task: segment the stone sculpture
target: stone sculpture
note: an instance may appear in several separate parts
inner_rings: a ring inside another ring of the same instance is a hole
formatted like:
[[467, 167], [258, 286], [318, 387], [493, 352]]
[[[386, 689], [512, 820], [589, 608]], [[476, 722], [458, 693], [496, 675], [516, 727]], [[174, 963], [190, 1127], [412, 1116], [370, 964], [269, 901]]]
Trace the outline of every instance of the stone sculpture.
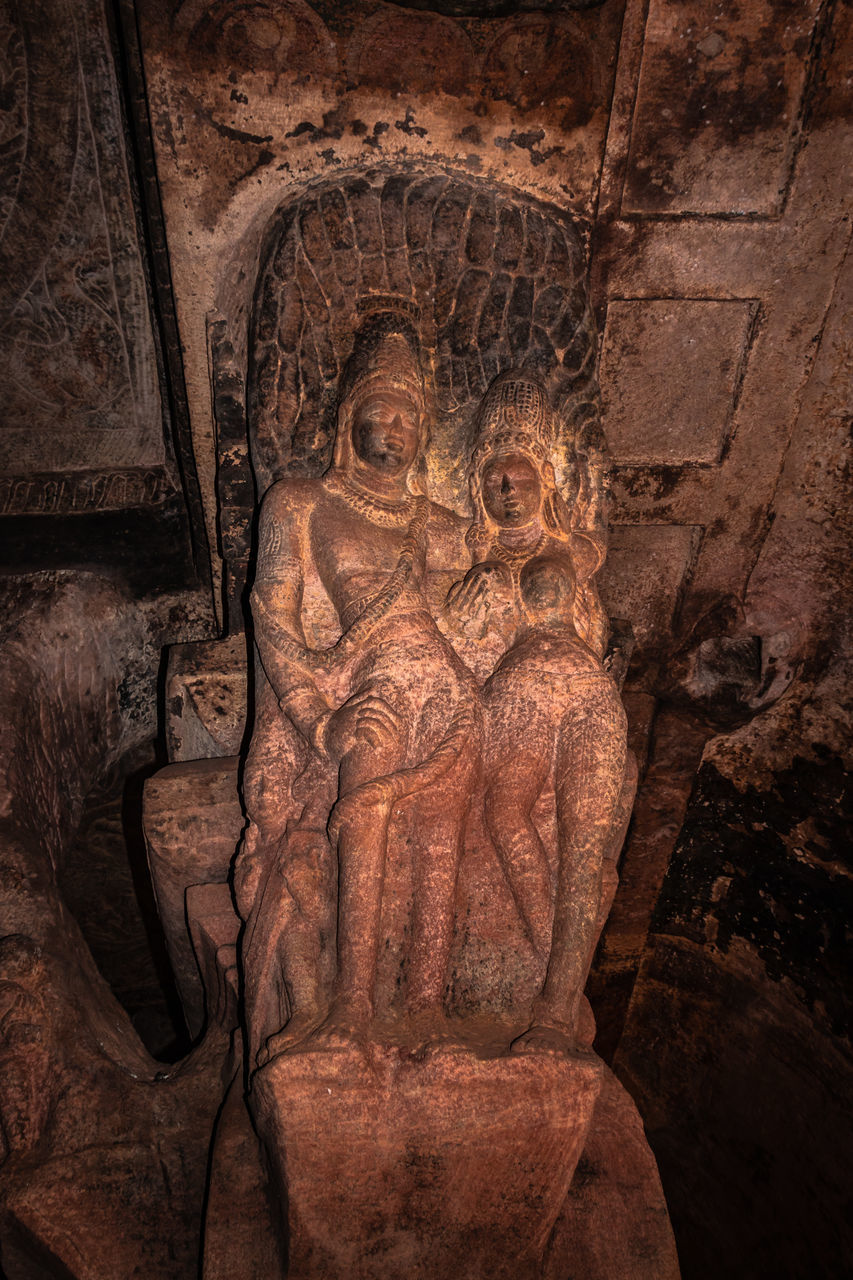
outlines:
[[[429, 403], [412, 309], [384, 298], [363, 321], [341, 381], [333, 462], [321, 478], [284, 478], [269, 487], [261, 513], [257, 572], [251, 598], [257, 648], [255, 728], [243, 778], [248, 825], [235, 866], [235, 894], [245, 925], [242, 947], [250, 1100], [280, 1204], [287, 1204], [291, 1275], [397, 1274], [448, 1275], [464, 1249], [472, 1274], [532, 1275], [560, 1205], [560, 1186], [575, 1166], [600, 1085], [600, 1063], [578, 1042], [577, 1023], [600, 907], [602, 869], [626, 773], [625, 719], [614, 683], [601, 665], [607, 624], [592, 581], [604, 549], [588, 475], [579, 486], [574, 525], [556, 485], [551, 455], [557, 424], [544, 387], [534, 376], [508, 372], [495, 379], [482, 404], [470, 466], [471, 518], [451, 511], [427, 497]], [[528, 938], [542, 981], [532, 1011], [518, 1001], [518, 973], [503, 974], [507, 1000], [498, 1017], [472, 985], [462, 1008], [450, 983], [451, 957], [460, 944], [456, 886], [463, 857], [486, 860], [491, 839], [493, 881], [503, 873], [519, 917], [504, 927]], [[416, 1243], [406, 1222], [457, 1185], [464, 1167], [466, 1192], [446, 1223], [435, 1204]], [[328, 1192], [345, 1165], [338, 1145], [316, 1140], [317, 1125], [331, 1114], [348, 1147], [346, 1196]], [[389, 1260], [365, 1266], [361, 1255], [374, 1234], [394, 1241]], [[532, 815], [542, 799], [555, 815], [547, 850]], [[380, 1230], [375, 1222], [374, 1184], [390, 1188]], [[539, 1149], [545, 1129], [559, 1154], [555, 1165]], [[412, 1175], [412, 1161], [432, 1168], [428, 1185]], [[508, 1161], [495, 1185], [491, 1160]], [[463, 1135], [455, 1120], [470, 1112]]]
[[[250, 1042], [256, 1051], [269, 1040], [268, 1053], [308, 1043], [332, 1048], [366, 1036], [375, 1013], [374, 988], [389, 830], [394, 806], [403, 798], [417, 794], [419, 819], [406, 993], [406, 1011], [436, 1034], [453, 931], [454, 897], [464, 822], [480, 752], [481, 718], [474, 680], [439, 631], [430, 611], [431, 579], [437, 577], [439, 594], [447, 572], [464, 561], [464, 521], [419, 493], [427, 415], [416, 338], [409, 324], [390, 312], [376, 315], [360, 332], [341, 397], [333, 466], [321, 480], [280, 481], [268, 491], [261, 519], [259, 562], [252, 598], [259, 655], [256, 728], [246, 768], [244, 790], [250, 824], [237, 865], [237, 900], [248, 923], [244, 957]], [[303, 623], [309, 597], [320, 610], [333, 606], [342, 635], [328, 648], [313, 646], [310, 622]]]
[[[595, 578], [605, 556], [604, 472], [581, 244], [574, 228], [543, 207], [447, 175], [372, 174], [302, 198], [269, 222], [246, 341], [217, 319], [212, 336], [229, 617], [237, 622], [244, 582], [252, 588], [251, 739], [245, 759], [202, 760], [173, 765], [147, 787], [146, 828], [158, 901], [188, 1016], [202, 1028], [201, 975], [208, 1021], [233, 1046], [223, 1070], [230, 1081], [213, 1140], [205, 1231], [204, 1280], [271, 1274], [299, 1278], [557, 1280], [569, 1259], [585, 1259], [614, 1195], [628, 1196], [631, 1246], [646, 1250], [655, 1279], [677, 1275], [656, 1174], [631, 1104], [591, 1048], [595, 1025], [582, 989], [610, 902], [636, 778]], [[194, 714], [204, 718], [200, 667], [216, 662], [211, 694], [231, 678], [238, 637], [173, 662], [170, 707], [191, 673]], [[610, 1245], [589, 1280], [630, 1280]], [[188, 713], [172, 736], [190, 750], [205, 737]], [[262, 499], [254, 558], [248, 461]], [[197, 839], [190, 858], [176, 813], [190, 805]], [[596, 1176], [572, 1182], [584, 1151]]]
[[[588, 473], [579, 487], [575, 525], [557, 488], [551, 456], [557, 421], [539, 380], [511, 371], [496, 378], [481, 407], [470, 475], [473, 523], [429, 500], [424, 491], [428, 406], [415, 327], [403, 310], [384, 309], [364, 321], [343, 380], [333, 463], [322, 479], [280, 480], [267, 493], [261, 518], [258, 565], [252, 598], [258, 652], [256, 724], [243, 782], [249, 824], [236, 865], [236, 894], [246, 926], [243, 954], [251, 1065], [293, 1049], [343, 1049], [370, 1038], [375, 1017], [403, 1024], [415, 1049], [451, 1038], [444, 994], [453, 939], [457, 876], [472, 807], [484, 806], [487, 827], [521, 920], [546, 977], [528, 1029], [514, 1041], [515, 1050], [572, 1049], [599, 910], [602, 864], [626, 772], [625, 718], [615, 686], [601, 665], [608, 625], [592, 581], [605, 552]], [[384, 1000], [376, 990], [389, 840], [401, 800], [410, 799], [411, 906], [400, 1002]], [[548, 786], [556, 806], [557, 844], [549, 859], [531, 812]], [[483, 674], [483, 654], [495, 660], [481, 691], [473, 671]], [[338, 634], [333, 643], [322, 645], [324, 615]], [[463, 577], [466, 529], [474, 564]], [[449, 642], [457, 637], [470, 671]]]
[[[573, 1048], [584, 983], [592, 955], [601, 891], [602, 865], [619, 805], [626, 768], [626, 718], [613, 681], [602, 665], [608, 625], [592, 579], [604, 556], [603, 538], [587, 502], [583, 514], [588, 527], [574, 526], [556, 484], [550, 452], [557, 425], [543, 388], [535, 379], [511, 372], [498, 377], [488, 392], [479, 415], [477, 444], [470, 469], [474, 521], [467, 535], [476, 563], [448, 598], [455, 613], [497, 616], [509, 645], [484, 684], [483, 697], [487, 720], [485, 810], [487, 825], [532, 945], [547, 967], [543, 990], [535, 1004], [532, 1026], [513, 1043], [514, 1050]], [[549, 782], [555, 793], [557, 828], [556, 894], [548, 856], [532, 816], [534, 806]]]

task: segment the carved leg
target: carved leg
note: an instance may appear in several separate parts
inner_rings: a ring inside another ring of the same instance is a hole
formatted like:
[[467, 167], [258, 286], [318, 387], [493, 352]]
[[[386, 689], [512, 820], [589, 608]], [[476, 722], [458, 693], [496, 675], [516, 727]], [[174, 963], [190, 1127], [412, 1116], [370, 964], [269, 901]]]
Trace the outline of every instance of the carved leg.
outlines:
[[551, 883], [547, 856], [532, 817], [532, 809], [547, 780], [551, 755], [527, 754], [520, 751], [515, 756], [494, 763], [486, 793], [485, 811], [488, 828], [520, 916], [535, 952], [545, 961], [550, 945], [553, 911]]
[[[334, 868], [330, 865], [332, 857], [326, 832], [307, 830], [295, 830], [289, 838], [283, 867], [279, 868], [279, 893], [272, 894], [268, 910], [271, 917], [267, 931], [273, 935], [267, 944], [279, 966], [291, 1016], [283, 1029], [268, 1038], [265, 1047], [258, 1056], [258, 1065], [302, 1043], [323, 1021], [328, 1011], [334, 982], [333, 943], [334, 916], [331, 905], [334, 895]], [[281, 982], [279, 975], [267, 974], [265, 982]]]
[[[481, 767], [482, 723], [478, 714], [463, 714], [455, 721], [424, 767], [439, 765], [440, 773], [417, 794], [418, 840], [413, 863], [413, 897], [412, 936], [406, 983], [406, 1000], [412, 1031], [423, 1047], [454, 1042], [458, 1039], [447, 1023], [444, 1006], [449, 963], [455, 928], [457, 879], [462, 854], [467, 815]], [[446, 723], [450, 717], [439, 708], [439, 723]]]
[[338, 885], [337, 974], [330, 1013], [310, 1038], [313, 1047], [340, 1048], [364, 1039], [374, 1014], [374, 987], [378, 953], [391, 797], [382, 798], [371, 788], [359, 797], [357, 789], [399, 768], [403, 748], [391, 740], [377, 749], [360, 743], [343, 758], [340, 769], [341, 796], [337, 829]]
[[490, 834], [527, 935], [543, 963], [549, 954], [553, 913], [553, 891], [547, 855], [532, 817], [532, 810], [547, 781], [554, 755], [555, 735], [549, 698], [540, 709], [529, 672], [522, 670], [498, 672], [488, 681], [484, 691], [487, 719], [485, 816]]
[[422, 1030], [424, 1041], [444, 1039], [444, 1020], [443, 1007], [448, 965], [453, 936], [457, 877], [461, 854], [467, 796], [444, 796], [445, 806], [442, 815], [436, 814], [427, 819], [428, 841], [418, 852], [415, 869], [414, 906], [411, 947], [407, 979], [407, 1004], [416, 1026]]
[[512, 1046], [517, 1052], [529, 1049], [561, 1051], [574, 1046], [578, 1014], [596, 930], [601, 890], [602, 863], [613, 837], [614, 820], [625, 776], [626, 748], [626, 718], [615, 687], [605, 680], [584, 687], [562, 722], [557, 754], [555, 784], [556, 789], [560, 860], [551, 951], [543, 992], [534, 1005], [533, 1026]]
[[280, 832], [271, 837], [251, 822], [244, 834], [235, 870], [238, 903], [245, 922], [241, 940], [241, 960], [243, 973], [245, 1014], [248, 1036], [248, 1061], [253, 1067], [260, 1061], [266, 1039], [286, 1022], [291, 1012], [287, 998], [278, 948], [282, 928], [286, 928], [297, 909], [285, 890], [278, 868], [278, 851], [283, 838]]

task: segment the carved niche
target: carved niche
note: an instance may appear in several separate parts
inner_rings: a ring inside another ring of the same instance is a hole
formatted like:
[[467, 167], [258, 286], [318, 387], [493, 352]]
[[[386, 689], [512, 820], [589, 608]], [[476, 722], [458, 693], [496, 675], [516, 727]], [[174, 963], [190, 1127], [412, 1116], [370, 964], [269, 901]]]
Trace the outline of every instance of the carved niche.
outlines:
[[465, 459], [473, 412], [494, 377], [505, 367], [523, 367], [541, 376], [566, 425], [555, 445], [559, 470], [566, 470], [569, 441], [576, 436], [598, 446], [597, 393], [593, 377], [593, 327], [586, 294], [584, 245], [574, 223], [556, 209], [485, 183], [442, 175], [376, 173], [317, 189], [283, 209], [270, 226], [264, 244], [250, 327], [247, 373], [234, 356], [235, 336], [220, 319], [212, 323], [211, 339], [218, 441], [220, 524], [232, 603], [247, 580], [255, 505], [273, 480], [289, 475], [320, 475], [331, 461], [338, 384], [367, 300], [386, 295], [409, 300], [419, 316], [420, 337], [429, 375], [433, 428], [428, 463], [435, 498], [462, 513], [466, 504]]
[[[204, 1275], [269, 1274], [451, 1277], [464, 1255], [469, 1275], [541, 1276], [581, 1151], [595, 1139], [595, 1100], [612, 1085], [590, 1047], [595, 1027], [582, 988], [609, 905], [636, 779], [595, 579], [605, 554], [604, 443], [600, 433], [582, 243], [575, 227], [554, 210], [470, 179], [408, 173], [359, 177], [313, 190], [275, 216], [264, 244], [245, 346], [216, 319], [211, 332], [220, 459], [219, 490], [233, 624], [245, 603], [252, 642], [252, 715], [239, 777], [244, 818], [236, 819], [236, 761], [176, 764], [149, 787], [146, 826], [161, 912], [192, 1017], [200, 1016], [183, 923], [186, 912], [212, 1022], [242, 1033], [232, 1040], [228, 1097], [214, 1142]], [[235, 1259], [228, 1223], [261, 1214], [253, 1263]], [[676, 1275], [666, 1229], [655, 1245], [659, 1275]], [[614, 1104], [624, 1127], [634, 1122], [622, 1101]], [[183, 841], [194, 830], [191, 870]], [[195, 670], [196, 697], [209, 645]]]

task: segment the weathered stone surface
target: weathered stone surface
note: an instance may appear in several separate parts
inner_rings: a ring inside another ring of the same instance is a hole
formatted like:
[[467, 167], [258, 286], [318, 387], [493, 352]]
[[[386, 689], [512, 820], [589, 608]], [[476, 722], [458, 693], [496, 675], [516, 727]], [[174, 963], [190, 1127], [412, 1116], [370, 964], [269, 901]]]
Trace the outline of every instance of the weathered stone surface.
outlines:
[[601, 595], [607, 610], [630, 620], [639, 646], [647, 650], [656, 646], [661, 635], [671, 634], [701, 534], [700, 527], [663, 524], [617, 525], [612, 526], [607, 560], [601, 574]]
[[[661, 1172], [685, 1273], [709, 1280], [728, 1269], [743, 1274], [745, 1257], [756, 1276], [774, 1266], [791, 1274], [843, 1274], [850, 1254], [850, 1227], [846, 1207], [850, 1192], [849, 1146], [853, 1123], [850, 1106], [850, 1060], [845, 1041], [828, 1031], [819, 1010], [817, 1020], [800, 1001], [792, 983], [773, 978], [750, 946], [731, 941], [725, 953], [705, 943], [657, 934], [650, 940], [615, 1065], [643, 1112]], [[643, 1042], [650, 1026], [659, 1038], [653, 1069]]]
[[[136, 605], [113, 586], [89, 575], [56, 574], [4, 587], [4, 613], [0, 813], [0, 1007], [0, 1259], [9, 1280], [26, 1280], [33, 1275], [111, 1277], [119, 1273], [170, 1277], [194, 1271], [206, 1162], [207, 1137], [214, 1113], [218, 1070], [203, 1054], [173, 1082], [157, 1081], [158, 1065], [147, 1053], [101, 975], [61, 894], [58, 874], [88, 793], [113, 762], [151, 735], [156, 686], [156, 655], [188, 608], [168, 599]], [[170, 1203], [167, 1227], [161, 1206]]]
[[674, 300], [612, 301], [608, 306], [599, 374], [603, 385], [603, 425], [616, 463], [649, 464], [717, 463], [726, 445], [746, 361], [755, 306], [748, 301]]
[[[535, 264], [566, 265], [536, 217], [519, 235], [518, 195], [590, 217], [595, 306], [602, 321], [628, 301], [637, 323], [622, 334], [643, 341], [663, 307], [688, 319], [670, 338], [707, 335], [717, 366], [737, 347], [731, 316], [750, 310], [754, 323], [730, 422], [721, 429], [725, 379], [700, 382], [674, 355], [644, 392], [619, 375], [621, 463], [612, 482], [616, 534], [604, 591], [611, 611], [632, 616], [639, 639], [626, 686], [630, 740], [646, 776], [592, 993], [613, 1051], [628, 1020], [617, 1062], [651, 1121], [691, 1271], [715, 1277], [755, 1264], [765, 1273], [841, 1271], [850, 1249], [843, 1232], [847, 1187], [842, 977], [837, 957], [844, 912], [844, 858], [834, 833], [850, 731], [844, 663], [822, 676], [826, 656], [845, 651], [846, 527], [836, 492], [846, 464], [849, 378], [843, 329], [849, 183], [840, 159], [849, 147], [850, 4], [718, 9], [629, 5], [613, 0], [586, 14], [517, 13], [486, 21], [415, 14], [419, 39], [408, 43], [403, 7], [209, 4], [138, 6], [181, 328], [171, 333], [170, 395], [179, 400], [183, 346], [211, 537], [222, 535], [230, 630], [243, 626], [239, 588], [250, 570], [252, 500], [246, 422], [247, 333], [261, 242], [277, 207], [300, 202], [304, 260], [277, 255], [276, 280], [299, 279], [308, 318], [349, 317], [351, 295], [363, 289], [418, 292], [434, 284], [431, 239], [459, 244], [457, 284], [437, 291], [442, 395], [472, 406], [498, 371], [493, 349], [504, 341], [510, 356], [558, 331], [571, 351], [576, 315], [561, 289], [529, 289]], [[69, 1151], [82, 1168], [81, 1133], [106, 1133], [103, 1186], [111, 1185], [114, 1136], [138, 1153], [138, 1198], [92, 1207], [81, 1184], [79, 1212], [125, 1243], [129, 1264], [156, 1275], [170, 1249], [173, 1271], [195, 1264], [174, 1238], [192, 1232], [198, 1160], [182, 1104], [156, 1127], [171, 1188], [162, 1249], [137, 1231], [158, 1229], [151, 1205], [168, 1199], [151, 1155], [156, 1134], [138, 1088], [102, 1086], [98, 1039], [124, 1060], [110, 1021], [95, 1012], [103, 990], [55, 908], [46, 848], [59, 867], [93, 775], [88, 762], [128, 745], [102, 733], [100, 711], [72, 711], [93, 665], [117, 674], [110, 651], [137, 653], [138, 635], [113, 629], [110, 604], [91, 597], [92, 627], [63, 606], [45, 633], [58, 657], [15, 723], [14, 823], [7, 840], [10, 920], [53, 948], [45, 969], [15, 942], [2, 952], [12, 1002], [84, 1047], [61, 1067], [13, 1016], [4, 1073], [4, 1124], [20, 1147], [7, 1161], [15, 1196], [44, 1163], [50, 1221], [38, 1218], [28, 1192], [16, 1200], [43, 1242], [9, 1224], [2, 1233], [2, 1269], [29, 1277], [37, 1264], [62, 1276], [102, 1265], [80, 1229], [81, 1254], [47, 1255], [73, 1220], [58, 1197]], [[53, 473], [28, 434], [29, 470], [7, 488], [15, 520], [4, 547], [10, 566], [100, 559], [161, 585], [171, 581], [184, 518], [177, 490], [160, 525], [139, 515], [168, 507], [159, 466]], [[38, 22], [42, 35], [2, 59], [2, 175], [13, 193], [40, 168], [68, 192], [68, 141], [108, 121], [96, 93], [83, 101], [73, 59], [91, 60], [80, 14], [17, 7], [10, 24]], [[517, 933], [512, 895], [481, 830], [461, 863], [457, 896], [468, 932], [453, 954], [450, 1003], [471, 991], [505, 1009], [498, 976], [510, 962], [519, 988], [532, 993], [543, 976]], [[18, 377], [52, 354], [104, 375], [68, 413], [101, 413], [115, 360], [101, 350], [88, 266], [58, 300], [73, 336], [49, 346], [24, 315], [6, 400], [15, 406], [39, 384]], [[192, 934], [216, 1012], [227, 1020], [232, 960], [225, 881], [190, 908]], [[668, 1263], [638, 1230], [629, 1244], [613, 1208], [606, 1255], [579, 1245], [586, 1272]], [[91, 1081], [94, 1101], [72, 1090], [78, 1128], [42, 1127], [54, 1085], [77, 1074]], [[321, 333], [304, 360], [306, 394], [313, 397], [340, 361]], [[78, 234], [100, 236], [117, 209], [108, 162], [103, 165], [104, 210], [84, 199]], [[383, 175], [381, 200], [337, 197], [372, 166]], [[49, 192], [25, 234], [49, 237], [63, 203]], [[660, 422], [686, 389], [702, 447], [673, 421]], [[50, 273], [28, 296], [42, 321], [54, 315], [56, 277]], [[49, 115], [42, 87], [59, 75], [50, 130], [21, 130], [21, 101], [33, 123]], [[12, 655], [15, 689], [34, 652], [44, 655], [31, 629]], [[443, 195], [449, 171], [478, 189], [467, 209]], [[137, 112], [144, 79], [127, 45], [119, 53]], [[602, 1202], [581, 1195], [603, 1181], [585, 1164], [575, 1189], [594, 1220]], [[298, 317], [287, 308], [278, 320], [283, 346], [300, 348]], [[145, 683], [132, 674], [115, 699], [133, 715]], [[709, 744], [695, 802], [689, 798], [701, 743], [723, 726], [727, 736]], [[152, 235], [161, 299], [170, 268], [162, 238]], [[152, 160], [143, 179], [148, 217], [160, 200]], [[136, 26], [130, 4], [120, 4], [118, 43]], [[672, 856], [672, 873], [649, 937], [658, 886]], [[235, 1244], [250, 1218], [229, 1202]], [[604, 378], [617, 369], [612, 329], [605, 348]], [[112, 126], [96, 142], [104, 159], [119, 137]], [[97, 1108], [120, 1112], [113, 1128], [98, 1128]], [[87, 977], [63, 987], [52, 964]], [[482, 371], [469, 360], [472, 333], [484, 355]], [[97, 530], [80, 505], [104, 505]], [[423, 190], [404, 196], [412, 174], [426, 175]], [[635, 1194], [619, 1171], [617, 1201]], [[650, 1221], [639, 1189], [635, 1222]], [[80, 148], [77, 184], [92, 156]], [[50, 75], [37, 75], [53, 43]], [[326, 293], [310, 278], [322, 266]], [[76, 458], [73, 433], [61, 456]]]
[[197, 642], [171, 648], [169, 652], [165, 694], [165, 731], [168, 756], [171, 763], [234, 756], [239, 753], [246, 731], [248, 654], [246, 637], [239, 633], [222, 640]]
[[287, 1271], [280, 1247], [276, 1217], [261, 1145], [245, 1102], [242, 1073], [238, 1072], [231, 1081], [213, 1132], [203, 1238], [202, 1280], [232, 1280], [239, 1275], [251, 1280], [273, 1280]]
[[[11, 92], [3, 105], [13, 163], [5, 200], [2, 268], [3, 379], [7, 388], [0, 472], [20, 481], [6, 484], [6, 510], [77, 510], [101, 506], [130, 506], [157, 500], [169, 481], [152, 330], [122, 135], [121, 111], [103, 14], [96, 2], [77, 6], [73, 14], [62, 4], [44, 0], [14, 17], [8, 11], [0, 33]], [[88, 473], [88, 486], [63, 479], [68, 471]], [[53, 478], [53, 495], [47, 476], [41, 487], [27, 477], [46, 472]], [[125, 486], [137, 484], [139, 491], [130, 502]], [[55, 186], [47, 193], [48, 165]]]
[[742, 9], [722, 9], [710, 0], [674, 4], [657, 0], [649, 8], [637, 94], [637, 105], [623, 206], [626, 213], [750, 213], [770, 215], [780, 212], [794, 156], [803, 109], [803, 93], [809, 74], [819, 3], [808, 0], [791, 8], [763, 0]]
[[288, 1215], [289, 1277], [334, 1277], [345, 1274], [364, 1280], [383, 1280], [406, 1276], [443, 1280], [458, 1276], [463, 1264], [466, 1277], [536, 1277], [553, 1224], [569, 1187], [595, 1104], [602, 1068], [595, 1057], [534, 1056], [481, 1059], [462, 1052], [436, 1052], [423, 1061], [402, 1058], [397, 1048], [376, 1045], [367, 1063], [356, 1053], [304, 1053], [280, 1057], [253, 1077], [253, 1108], [273, 1158], [273, 1178]]
[[213, 759], [168, 766], [146, 782], [143, 803], [143, 821], [152, 880], [173, 971], [190, 1033], [194, 1039], [204, 1026], [205, 1004], [198, 963], [187, 924], [188, 903], [187, 891], [193, 886], [226, 884], [244, 820], [237, 789], [237, 758]]
[[226, 880], [190, 886], [185, 893], [187, 927], [191, 940], [205, 998], [205, 1010], [208, 1027], [216, 1023], [230, 1032], [239, 1025], [239, 993], [238, 948], [240, 921], [234, 906], [230, 885]]
[[[707, 708], [697, 699], [690, 733], [672, 723], [661, 744], [659, 793], [677, 800], [682, 813], [657, 812], [663, 839], [669, 826], [669, 864], [645, 945], [614, 1064], [643, 1112], [667, 1191], [685, 1271], [708, 1279], [728, 1270], [754, 1273], [843, 1274], [851, 1249], [849, 1224], [851, 1112], [848, 926], [851, 909], [849, 851], [851, 739], [849, 608], [850, 604], [849, 382], [837, 374], [849, 358], [850, 260], [841, 274], [776, 494], [775, 518], [745, 600], [746, 616], [762, 622], [766, 690], [786, 689], [770, 708], [709, 740], [696, 773], [697, 733], [711, 733]], [[626, 848], [623, 884], [632, 884], [651, 855], [649, 809], [640, 789], [637, 858]], [[613, 913], [614, 949], [629, 933], [628, 900]], [[601, 952], [606, 972], [610, 938]]]
[[586, 1143], [571, 1187], [548, 1244], [543, 1271], [544, 1280], [564, 1280], [565, 1275], [594, 1280], [677, 1280], [680, 1274], [677, 1253], [659, 1175], [640, 1118], [629, 1095], [611, 1072], [605, 1069]]
[[0, 450], [0, 566], [5, 573], [99, 566], [120, 573], [139, 596], [158, 588], [190, 587], [196, 576], [189, 520], [176, 461], [167, 396], [163, 395], [156, 321], [152, 312], [135, 191], [134, 156], [127, 144], [123, 106], [108, 17], [98, 0], [38, 0], [25, 6], [4, 4], [0, 13], [0, 334], [0, 371], [5, 391]]
[[131, 748], [104, 775], [86, 797], [77, 831], [58, 868], [58, 885], [63, 899], [78, 925], [99, 971], [124, 1009], [129, 1013], [134, 1029], [154, 1058], [171, 1057], [188, 1047], [167, 956], [164, 937], [148, 875], [145, 842], [140, 823], [143, 779], [158, 767], [154, 741]]
[[[586, 1280], [678, 1280], [678, 1265], [660, 1180], [634, 1104], [609, 1070], [599, 1070], [599, 1085], [590, 1077], [597, 1096], [586, 1141], [572, 1185], [545, 1246], [541, 1273], [545, 1280], [561, 1280], [567, 1274], [582, 1274]], [[204, 1280], [220, 1280], [239, 1274], [263, 1280], [281, 1270], [270, 1189], [259, 1142], [246, 1107], [240, 1074], [233, 1080], [215, 1130], [205, 1229]], [[382, 1111], [383, 1085], [363, 1064], [326, 1059], [322, 1064], [317, 1058], [295, 1083], [309, 1086], [294, 1103], [295, 1114], [305, 1116], [314, 1092], [320, 1120], [313, 1135], [303, 1133], [301, 1147], [318, 1159], [320, 1134], [331, 1129], [329, 1108], [345, 1107], [339, 1088], [341, 1079], [360, 1082], [349, 1094], [350, 1108], [361, 1102], [375, 1119]], [[431, 1074], [444, 1081], [439, 1097], [449, 1097], [453, 1076], [464, 1072], [482, 1077], [478, 1088], [487, 1087], [489, 1069], [494, 1080], [506, 1066], [499, 1061], [480, 1061], [468, 1054], [433, 1067]], [[384, 1083], [401, 1073], [412, 1076], [425, 1065], [379, 1054]], [[435, 1185], [435, 1166], [407, 1163], [409, 1178]], [[326, 1197], [345, 1196], [337, 1168], [331, 1184], [325, 1187]], [[390, 1250], [379, 1250], [360, 1266], [386, 1266]], [[552, 1098], [549, 1114], [568, 1116], [566, 1097]], [[559, 1152], [542, 1153], [540, 1136], [528, 1154], [539, 1159], [559, 1159]], [[505, 1118], [507, 1105], [517, 1115], [520, 1102], [500, 1096], [497, 1113]], [[424, 1236], [416, 1228], [413, 1241], [395, 1237], [403, 1249], [417, 1249]], [[317, 1085], [324, 1070], [335, 1101]], [[420, 1222], [419, 1197], [408, 1201], [413, 1216]], [[398, 1132], [388, 1134], [391, 1152], [401, 1139]], [[452, 1199], [457, 1203], [464, 1192], [455, 1186]], [[410, 1122], [418, 1117], [411, 1106], [407, 1112]]]

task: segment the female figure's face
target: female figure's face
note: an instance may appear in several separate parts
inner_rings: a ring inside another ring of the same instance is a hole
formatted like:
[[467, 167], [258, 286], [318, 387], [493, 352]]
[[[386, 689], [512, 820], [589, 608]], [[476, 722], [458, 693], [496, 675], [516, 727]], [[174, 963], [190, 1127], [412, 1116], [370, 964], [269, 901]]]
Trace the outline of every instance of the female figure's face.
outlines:
[[539, 512], [541, 500], [541, 487], [538, 471], [528, 458], [520, 454], [510, 454], [491, 458], [485, 467], [482, 480], [483, 501], [487, 513], [497, 524], [510, 528], [520, 527], [526, 524]]

